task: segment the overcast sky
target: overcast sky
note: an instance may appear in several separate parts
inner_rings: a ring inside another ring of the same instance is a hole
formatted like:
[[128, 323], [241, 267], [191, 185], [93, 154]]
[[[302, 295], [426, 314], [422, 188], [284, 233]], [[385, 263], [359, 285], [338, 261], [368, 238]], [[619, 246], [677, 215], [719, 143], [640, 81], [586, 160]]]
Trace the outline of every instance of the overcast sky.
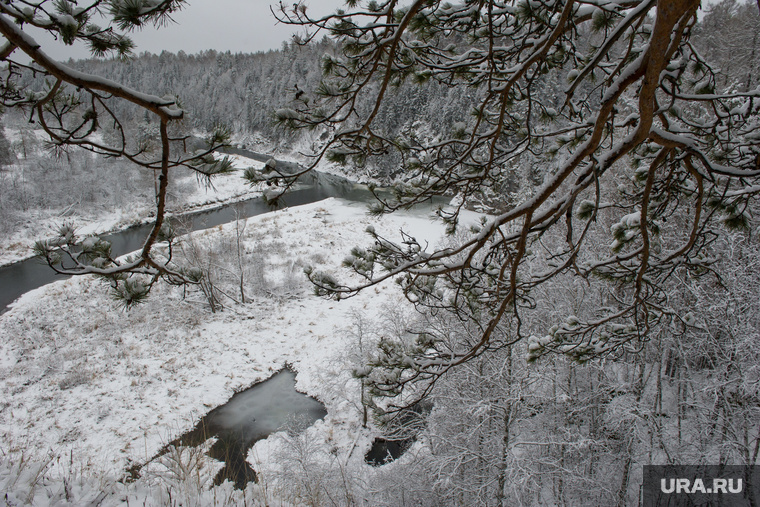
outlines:
[[[136, 54], [145, 51], [156, 53], [166, 50], [175, 53], [182, 50], [189, 54], [208, 49], [237, 52], [254, 52], [280, 48], [283, 41], [288, 40], [297, 29], [293, 26], [278, 24], [270, 10], [270, 6], [276, 6], [278, 0], [190, 0], [185, 8], [173, 16], [176, 22], [157, 30], [150, 26], [132, 36], [137, 45]], [[50, 41], [43, 35], [35, 34], [50, 55], [58, 59], [89, 57], [87, 50], [82, 46], [74, 48]], [[308, 11], [313, 17], [327, 14], [344, 5], [344, 0], [307, 0]], [[286, 5], [292, 5], [293, 0], [283, 0]], [[704, 4], [714, 3], [718, 0], [706, 0]]]
[[[182, 50], [189, 54], [195, 53], [208, 49], [237, 52], [254, 52], [280, 48], [283, 41], [289, 40], [292, 34], [298, 31], [293, 26], [278, 24], [270, 10], [270, 6], [277, 6], [277, 0], [189, 0], [185, 8], [172, 16], [176, 22], [156, 30], [151, 26], [133, 34], [133, 39], [137, 45], [136, 54], [145, 51], [159, 54], [163, 49], [175, 53]], [[60, 44], [46, 42], [45, 49], [49, 54], [57, 59], [80, 58], [88, 57], [85, 47], [67, 47]], [[328, 14], [343, 6], [345, 0], [307, 0], [308, 12], [313, 16]], [[34, 34], [42, 43], [45, 36]], [[293, 0], [285, 0], [285, 5], [292, 5]]]

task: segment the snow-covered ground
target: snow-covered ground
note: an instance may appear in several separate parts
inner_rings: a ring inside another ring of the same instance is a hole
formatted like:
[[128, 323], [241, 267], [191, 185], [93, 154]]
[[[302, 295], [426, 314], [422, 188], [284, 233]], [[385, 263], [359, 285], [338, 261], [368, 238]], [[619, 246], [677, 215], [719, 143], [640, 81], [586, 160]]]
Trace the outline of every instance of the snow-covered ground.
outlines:
[[[82, 480], [113, 485], [131, 462], [144, 463], [169, 441], [194, 426], [198, 419], [212, 408], [225, 402], [233, 393], [262, 380], [289, 363], [298, 372], [297, 388], [323, 401], [329, 415], [310, 429], [310, 441], [345, 450], [345, 459], [362, 460], [372, 436], [361, 428], [358, 387], [350, 372], [352, 314], [377, 320], [401, 299], [393, 282], [370, 289], [354, 298], [338, 302], [315, 297], [300, 271], [306, 265], [339, 273], [339, 278], [351, 280], [339, 265], [352, 246], [366, 244], [370, 239], [363, 231], [370, 225], [388, 237], [397, 237], [400, 228], [435, 245], [444, 229], [423, 210], [375, 218], [367, 216], [363, 205], [332, 199], [249, 218], [244, 233], [245, 250], [257, 250], [265, 266], [264, 281], [271, 288], [250, 303], [229, 305], [223, 312], [212, 313], [199, 300], [183, 300], [181, 289], [157, 285], [148, 302], [125, 313], [109, 296], [107, 284], [85, 276], [54, 283], [23, 295], [0, 320], [0, 462], [0, 490], [48, 498], [65, 483], [51, 479], [79, 469]], [[256, 445], [250, 455], [256, 469], [266, 472], [277, 446], [272, 438]], [[199, 244], [210, 244], [235, 237], [234, 223], [193, 234]], [[23, 456], [33, 464], [49, 459], [46, 479], [30, 490], [35, 472], [13, 472]], [[105, 504], [118, 504], [127, 496], [122, 489]], [[145, 478], [132, 488], [156, 487]], [[103, 490], [89, 486], [80, 498]], [[299, 280], [281, 291], [287, 278]]]

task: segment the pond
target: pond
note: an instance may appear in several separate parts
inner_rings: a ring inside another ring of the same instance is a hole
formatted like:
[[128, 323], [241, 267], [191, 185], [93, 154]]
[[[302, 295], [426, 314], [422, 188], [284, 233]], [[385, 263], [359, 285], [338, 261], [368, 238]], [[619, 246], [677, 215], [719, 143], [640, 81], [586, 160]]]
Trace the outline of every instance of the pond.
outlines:
[[[249, 449], [257, 442], [280, 430], [301, 431], [326, 415], [325, 406], [317, 400], [295, 390], [295, 372], [286, 367], [268, 379], [232, 396], [228, 402], [212, 410], [199, 420], [194, 428], [172, 441], [150, 461], [167, 453], [170, 446], [198, 446], [214, 436], [217, 441], [210, 447], [209, 456], [225, 463], [215, 478], [213, 483], [217, 485], [227, 480], [233, 481], [236, 488], [243, 489], [247, 483], [256, 480], [256, 474], [246, 459]], [[135, 479], [143, 465], [137, 465], [128, 471]]]

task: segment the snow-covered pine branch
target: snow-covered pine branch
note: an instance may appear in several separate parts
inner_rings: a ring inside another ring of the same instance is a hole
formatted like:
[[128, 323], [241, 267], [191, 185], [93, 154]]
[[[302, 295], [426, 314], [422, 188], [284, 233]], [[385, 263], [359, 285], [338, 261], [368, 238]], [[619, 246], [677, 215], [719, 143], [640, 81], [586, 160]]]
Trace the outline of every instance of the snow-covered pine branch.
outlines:
[[[89, 246], [73, 241], [74, 235], [62, 236], [53, 242], [38, 242], [36, 249], [52, 268], [64, 274], [95, 274], [108, 278], [114, 286], [114, 292], [128, 307], [144, 299], [153, 283], [162, 278], [172, 283], [198, 283], [197, 279], [171, 264], [171, 259], [154, 253], [154, 245], [162, 240], [168, 183], [172, 167], [186, 167], [206, 179], [232, 169], [229, 160], [216, 160], [211, 153], [227, 141], [230, 132], [218, 128], [212, 135], [207, 148], [188, 155], [185, 151], [186, 135], [173, 126], [185, 117], [174, 96], [160, 97], [139, 91], [98, 75], [84, 73], [52, 59], [43, 48], [24, 28], [29, 26], [44, 30], [66, 45], [79, 41], [84, 42], [95, 56], [114, 54], [122, 58], [129, 56], [134, 45], [127, 34], [149, 22], [160, 26], [169, 21], [172, 13], [183, 7], [184, 0], [97, 0], [84, 7], [75, 2], [44, 0], [34, 3], [13, 0], [0, 4], [0, 33], [4, 39], [0, 55], [3, 64], [0, 102], [5, 107], [23, 109], [47, 134], [58, 154], [76, 146], [108, 157], [124, 158], [156, 173], [156, 210], [154, 223], [137, 258], [121, 263], [106, 255], [106, 248], [99, 248], [100, 255], [92, 255]], [[158, 125], [158, 145], [154, 150], [132, 139], [123, 121], [116, 112], [113, 103], [123, 100], [145, 111]], [[103, 29], [92, 22], [97, 15], [110, 24]], [[29, 78], [35, 85], [27, 88]]]
[[[666, 290], [675, 272], [706, 273], [714, 259], [709, 247], [722, 229], [748, 227], [748, 203], [756, 197], [760, 180], [760, 103], [752, 86], [722, 88], [710, 63], [692, 46], [691, 37], [697, 23], [698, 0], [601, 2], [437, 1], [353, 2], [349, 8], [321, 18], [312, 18], [301, 5], [280, 4], [279, 20], [308, 29], [303, 44], [326, 32], [339, 41], [341, 52], [324, 60], [324, 78], [311, 102], [294, 102], [287, 115], [288, 125], [298, 128], [328, 127], [335, 135], [314, 156], [313, 167], [325, 158], [338, 162], [362, 164], [396, 153], [401, 181], [391, 198], [379, 196], [378, 212], [390, 212], [441, 196], [457, 197], [456, 208], [438, 213], [454, 234], [462, 207], [486, 202], [491, 216], [475, 231], [459, 234], [456, 246], [410, 251], [408, 238], [396, 244], [372, 234], [374, 247], [354, 250], [345, 263], [367, 281], [352, 287], [323, 272], [309, 274], [320, 292], [342, 298], [388, 278], [397, 278], [408, 299], [417, 307], [452, 313], [480, 328], [480, 338], [454, 351], [435, 344], [404, 366], [398, 383], [437, 376], [491, 348], [521, 339], [521, 315], [534, 305], [531, 295], [542, 285], [560, 276], [576, 276], [600, 286], [611, 303], [591, 318], [561, 322], [544, 339], [528, 344], [531, 360], [553, 350], [583, 361], [599, 355], [639, 350], [652, 331], [673, 318]], [[467, 89], [476, 107], [451, 128], [451, 135], [427, 140], [410, 132], [394, 133], [378, 120], [391, 105], [393, 89], [431, 82], [449, 89]], [[495, 340], [494, 330], [507, 323], [512, 335], [508, 340]], [[526, 173], [538, 180], [533, 187], [520, 181]]]

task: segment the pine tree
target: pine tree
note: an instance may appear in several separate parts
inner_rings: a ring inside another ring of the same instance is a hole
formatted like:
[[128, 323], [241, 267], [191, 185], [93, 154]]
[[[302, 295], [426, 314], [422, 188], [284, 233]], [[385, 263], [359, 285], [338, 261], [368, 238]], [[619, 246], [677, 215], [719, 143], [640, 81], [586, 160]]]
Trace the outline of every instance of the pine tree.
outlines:
[[[118, 261], [111, 256], [109, 244], [98, 238], [79, 238], [72, 227], [65, 225], [54, 240], [37, 242], [35, 250], [53, 269], [62, 274], [93, 274], [109, 278], [114, 288], [114, 295], [128, 307], [143, 300], [154, 283], [162, 278], [172, 283], [198, 283], [193, 273], [173, 265], [171, 261], [171, 237], [166, 235], [164, 218], [170, 170], [180, 167], [189, 168], [205, 178], [228, 171], [232, 168], [228, 160], [216, 160], [211, 152], [227, 140], [222, 131], [214, 133], [209, 140], [208, 149], [187, 155], [182, 148], [187, 136], [179, 134], [175, 125], [183, 119], [184, 113], [173, 96], [160, 97], [140, 92], [103, 77], [79, 72], [49, 57], [42, 46], [29, 35], [30, 28], [46, 31], [63, 45], [71, 45], [78, 41], [86, 44], [95, 57], [112, 55], [124, 59], [130, 55], [134, 45], [127, 33], [148, 24], [161, 25], [170, 20], [170, 15], [184, 6], [184, 0], [96, 0], [83, 6], [72, 0], [44, 0], [37, 2], [10, 0], [0, 4], [0, 32], [4, 39], [0, 48], [1, 73], [0, 100], [4, 107], [21, 109], [48, 135], [55, 153], [62, 154], [75, 147], [110, 157], [124, 158], [157, 174], [155, 221], [140, 253], [128, 261]], [[128, 103], [144, 111], [157, 128], [157, 143], [132, 139], [123, 118], [117, 113], [120, 103]], [[156, 242], [170, 241], [169, 250], [159, 254], [155, 248]], [[98, 26], [102, 19], [108, 24], [104, 27]]]
[[[395, 153], [403, 176], [391, 199], [378, 195], [377, 213], [391, 212], [440, 196], [458, 196], [454, 209], [437, 211], [452, 233], [458, 230], [461, 211], [470, 202], [488, 202], [493, 213], [450, 248], [428, 249], [406, 234], [398, 242], [369, 231], [374, 246], [353, 250], [346, 264], [367, 282], [355, 287], [342, 284], [332, 274], [308, 271], [319, 293], [343, 299], [384, 280], [396, 279], [408, 299], [419, 308], [448, 312], [480, 329], [478, 338], [452, 346], [428, 336], [415, 348], [404, 350], [388, 345], [388, 355], [376, 368], [386, 373], [379, 384], [390, 393], [413, 381], [433, 382], [448, 370], [488, 351], [524, 340], [530, 361], [555, 351], [580, 361], [607, 354], [639, 351], [654, 329], [667, 325], [678, 312], [669, 305], [667, 290], [677, 272], [691, 277], [708, 273], [715, 257], [710, 244], [725, 230], [749, 227], [748, 205], [760, 190], [760, 88], [726, 87], [689, 39], [697, 22], [698, 0], [604, 2], [476, 0], [356, 1], [332, 15], [311, 19], [303, 3], [280, 6], [279, 20], [307, 28], [304, 44], [326, 31], [340, 42], [340, 54], [323, 57], [324, 78], [309, 104], [298, 103], [277, 113], [282, 124], [298, 128], [327, 128], [334, 135], [315, 156], [312, 168], [323, 159], [360, 165]], [[428, 81], [449, 89], [468, 89], [475, 103], [470, 115], [448, 126], [448, 134], [425, 139], [412, 132], [391, 133], [380, 122], [396, 89]], [[602, 304], [583, 315], [565, 314], [541, 333], [528, 335], [523, 326], [524, 313], [537, 306], [532, 293], [562, 276], [577, 277], [601, 294]], [[516, 194], [503, 191], [522, 173], [543, 181]]]

